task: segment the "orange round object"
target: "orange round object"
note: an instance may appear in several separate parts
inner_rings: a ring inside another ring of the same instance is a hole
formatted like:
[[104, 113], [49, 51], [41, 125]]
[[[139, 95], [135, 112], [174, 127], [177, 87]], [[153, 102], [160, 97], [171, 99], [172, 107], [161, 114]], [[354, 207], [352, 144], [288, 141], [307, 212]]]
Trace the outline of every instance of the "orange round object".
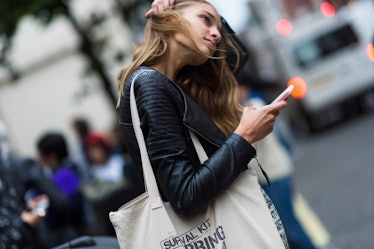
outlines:
[[294, 89], [291, 94], [291, 96], [297, 99], [300, 99], [305, 96], [305, 95], [307, 91], [307, 85], [304, 79], [300, 77], [293, 77], [288, 81], [287, 85], [290, 86], [291, 84], [294, 85]]
[[367, 45], [367, 49], [365, 50], [367, 50], [367, 54], [369, 58], [373, 63], [374, 61], [374, 44], [372, 43], [371, 43]]

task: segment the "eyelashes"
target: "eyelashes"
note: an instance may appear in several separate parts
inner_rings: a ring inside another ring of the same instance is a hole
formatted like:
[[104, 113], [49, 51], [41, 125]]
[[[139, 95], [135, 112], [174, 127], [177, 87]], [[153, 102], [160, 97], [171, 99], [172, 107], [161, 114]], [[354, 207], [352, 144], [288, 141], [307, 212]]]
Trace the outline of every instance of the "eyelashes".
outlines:
[[207, 25], [211, 25], [212, 23], [211, 18], [209, 16], [205, 15], [201, 15], [200, 17]]

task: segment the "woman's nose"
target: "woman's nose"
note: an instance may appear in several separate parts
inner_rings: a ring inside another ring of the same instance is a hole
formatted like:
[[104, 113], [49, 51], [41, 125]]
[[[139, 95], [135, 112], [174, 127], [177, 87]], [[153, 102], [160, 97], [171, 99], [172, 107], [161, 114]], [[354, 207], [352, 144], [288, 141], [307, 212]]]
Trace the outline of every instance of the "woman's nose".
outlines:
[[222, 36], [218, 29], [217, 28], [213, 28], [212, 33], [212, 35], [216, 43], [219, 43], [221, 41], [222, 37]]

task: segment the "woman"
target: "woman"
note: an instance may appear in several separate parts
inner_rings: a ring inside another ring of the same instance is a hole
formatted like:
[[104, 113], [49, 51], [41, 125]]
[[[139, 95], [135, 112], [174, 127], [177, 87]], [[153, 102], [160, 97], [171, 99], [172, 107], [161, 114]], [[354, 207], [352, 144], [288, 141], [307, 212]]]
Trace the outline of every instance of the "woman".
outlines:
[[[157, 12], [153, 11], [146, 27], [144, 43], [137, 48], [132, 64], [119, 75], [120, 84], [119, 113], [121, 126], [124, 133], [126, 144], [136, 166], [141, 170], [141, 159], [131, 120], [129, 98], [132, 79], [140, 72], [146, 70], [135, 81], [135, 94], [140, 118], [149, 156], [163, 199], [169, 202], [177, 213], [187, 216], [195, 215], [205, 207], [223, 191], [228, 188], [257, 153], [251, 144], [261, 139], [272, 131], [275, 119], [281, 109], [286, 107], [287, 103], [282, 101], [274, 105], [256, 109], [249, 107], [241, 108], [238, 102], [237, 85], [233, 72], [238, 68], [240, 57], [233, 66], [227, 62], [226, 53], [239, 54], [231, 39], [228, 28], [212, 5], [202, 0], [178, 0], [172, 8]], [[196, 154], [194, 146], [189, 135], [189, 129], [195, 131], [209, 158], [202, 165]], [[154, 2], [153, 7], [158, 5]]]

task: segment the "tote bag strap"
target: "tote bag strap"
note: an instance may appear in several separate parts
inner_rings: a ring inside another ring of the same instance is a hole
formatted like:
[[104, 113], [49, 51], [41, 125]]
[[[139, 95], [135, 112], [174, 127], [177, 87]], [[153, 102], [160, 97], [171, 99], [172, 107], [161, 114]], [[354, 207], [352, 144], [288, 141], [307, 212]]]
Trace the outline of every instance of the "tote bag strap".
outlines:
[[130, 89], [130, 107], [133, 126], [136, 137], [140, 151], [143, 172], [144, 178], [145, 188], [148, 193], [151, 202], [152, 208], [158, 208], [162, 206], [162, 200], [158, 188], [151, 164], [148, 155], [143, 133], [140, 127], [140, 120], [136, 102], [134, 90], [135, 79], [142, 73], [151, 70], [144, 70], [135, 75], [132, 81]]
[[196, 151], [198, 155], [200, 162], [202, 163], [208, 159], [208, 157], [206, 153], [199, 140], [194, 132], [189, 129], [189, 132], [193, 143]]
[[[135, 97], [134, 89], [135, 81], [138, 76], [144, 72], [152, 70], [143, 70], [136, 75], [133, 79], [130, 88], [130, 107], [132, 120], [135, 133], [137, 141], [139, 146], [141, 157], [144, 179], [145, 184], [145, 188], [151, 200], [153, 208], [159, 208], [162, 204], [162, 199], [161, 199], [156, 180], [148, 155], [143, 133], [140, 127], [140, 120]], [[202, 163], [208, 159], [207, 155], [195, 133], [189, 129], [189, 132], [200, 161]]]

